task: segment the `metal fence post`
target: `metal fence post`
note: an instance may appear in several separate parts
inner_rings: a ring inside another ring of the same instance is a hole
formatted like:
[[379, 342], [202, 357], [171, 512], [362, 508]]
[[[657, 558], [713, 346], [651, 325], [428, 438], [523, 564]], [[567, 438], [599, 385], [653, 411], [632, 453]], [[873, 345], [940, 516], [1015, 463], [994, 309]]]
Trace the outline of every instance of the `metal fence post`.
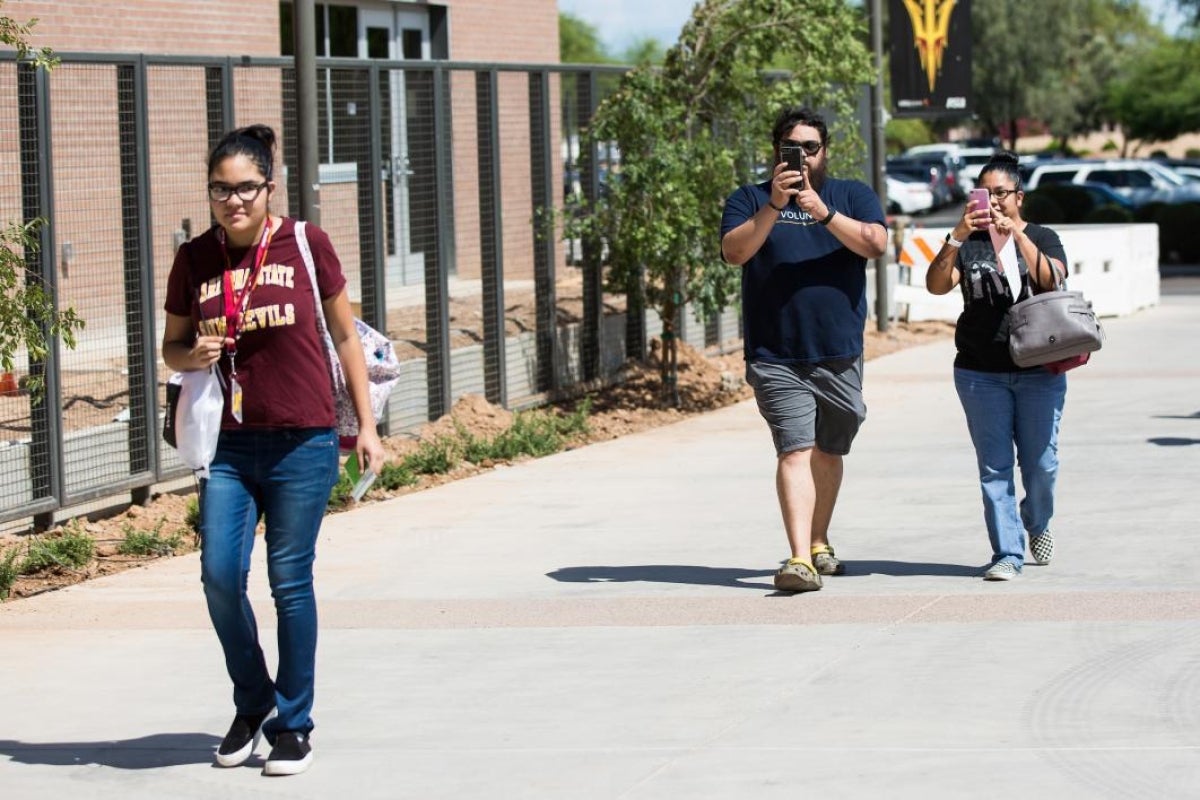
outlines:
[[[157, 462], [157, 413], [150, 414], [157, 406], [155, 345], [154, 340], [154, 275], [149, 236], [152, 226], [150, 204], [141, 201], [150, 196], [146, 107], [146, 63], [140, 56], [134, 64], [120, 64], [117, 68], [118, 125], [127, 357], [127, 380], [129, 399], [128, 447], [130, 476], [150, 471]], [[134, 503], [144, 503], [149, 499], [150, 487], [146, 485], [132, 489]]]
[[[434, 230], [430, 243], [434, 248], [433, 270], [427, 261], [425, 272], [426, 306], [426, 347], [429, 418], [436, 419], [449, 411], [452, 405], [449, 292], [449, 274], [453, 265], [453, 202], [451, 192], [435, 190], [431, 202]], [[434, 187], [451, 186], [453, 181], [448, 84], [449, 74], [440, 68], [435, 68], [430, 75], [433, 113], [432, 146], [434, 157]]]
[[499, 150], [499, 133], [498, 76], [496, 70], [476, 71], [476, 118], [477, 160], [480, 172], [479, 199], [481, 264], [485, 397], [492, 403], [507, 408], [507, 382], [505, 337], [503, 236]]
[[559, 385], [556, 313], [557, 306], [554, 267], [555, 245], [549, 213], [553, 207], [552, 167], [549, 74], [545, 69], [529, 72], [529, 105], [532, 208], [534, 231], [534, 272], [536, 303], [536, 347], [538, 363], [538, 391], [555, 391]]
[[[581, 336], [582, 377], [586, 380], [594, 380], [600, 376], [601, 362], [601, 327], [603, 311], [603, 277], [601, 261], [602, 244], [596, 234], [589, 234], [582, 239], [583, 315]], [[597, 104], [598, 87], [596, 73], [590, 70], [576, 75], [578, 130], [584, 130], [589, 126]], [[601, 187], [596, 152], [598, 147], [594, 142], [580, 149], [580, 180], [584, 195], [589, 207], [593, 207], [600, 195]]]

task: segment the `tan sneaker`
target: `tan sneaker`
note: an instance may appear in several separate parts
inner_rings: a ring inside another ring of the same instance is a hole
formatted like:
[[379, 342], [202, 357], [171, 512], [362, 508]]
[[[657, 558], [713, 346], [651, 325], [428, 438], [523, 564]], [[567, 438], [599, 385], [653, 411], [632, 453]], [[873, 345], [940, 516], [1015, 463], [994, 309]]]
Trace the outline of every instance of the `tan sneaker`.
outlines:
[[816, 571], [821, 575], [831, 576], [840, 575], [845, 572], [845, 567], [836, 556], [833, 547], [827, 544], [813, 546], [811, 553], [812, 557], [812, 563]]
[[787, 592], [800, 592], [815, 591], [822, 588], [821, 576], [814, 570], [813, 566], [803, 559], [790, 558], [774, 576], [774, 585], [777, 590]]

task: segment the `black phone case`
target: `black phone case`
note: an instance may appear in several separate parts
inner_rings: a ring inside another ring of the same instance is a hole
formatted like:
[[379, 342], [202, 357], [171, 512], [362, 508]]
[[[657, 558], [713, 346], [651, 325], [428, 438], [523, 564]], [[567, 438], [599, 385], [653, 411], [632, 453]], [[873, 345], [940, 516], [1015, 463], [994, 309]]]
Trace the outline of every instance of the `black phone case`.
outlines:
[[[788, 170], [803, 172], [805, 161], [804, 151], [800, 148], [785, 147], [780, 150], [781, 156], [787, 165]], [[792, 182], [790, 188], [804, 189], [804, 179]]]

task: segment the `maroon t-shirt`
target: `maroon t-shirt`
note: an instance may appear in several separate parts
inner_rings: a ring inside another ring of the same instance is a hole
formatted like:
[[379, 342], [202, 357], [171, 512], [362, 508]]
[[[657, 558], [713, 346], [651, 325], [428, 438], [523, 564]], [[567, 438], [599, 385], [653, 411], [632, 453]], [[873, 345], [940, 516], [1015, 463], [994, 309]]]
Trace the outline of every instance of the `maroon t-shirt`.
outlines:
[[[318, 330], [312, 288], [295, 237], [295, 221], [285, 217], [270, 241], [265, 262], [242, 319], [236, 354], [237, 378], [243, 394], [243, 424], [237, 423], [230, 414], [228, 388], [222, 429], [334, 427], [335, 421], [333, 394], [327, 358]], [[191, 317], [199, 333], [224, 336], [226, 330], [224, 285], [225, 259], [216, 226], [180, 247], [169, 276], [164, 307], [169, 314]], [[310, 223], [305, 230], [315, 264], [320, 297], [327, 299], [336, 295], [345, 285], [341, 264], [326, 233]], [[232, 284], [237, 293], [252, 274], [258, 242], [248, 248], [229, 248], [229, 263], [233, 265]], [[224, 354], [217, 363], [228, 384], [231, 360]]]

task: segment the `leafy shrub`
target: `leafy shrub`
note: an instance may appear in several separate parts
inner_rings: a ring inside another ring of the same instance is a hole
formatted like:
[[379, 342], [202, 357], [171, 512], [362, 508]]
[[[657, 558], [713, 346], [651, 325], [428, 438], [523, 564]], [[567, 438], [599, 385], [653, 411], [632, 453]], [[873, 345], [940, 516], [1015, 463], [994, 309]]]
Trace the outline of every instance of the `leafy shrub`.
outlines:
[[[1090, 195], [1083, 188], [1069, 184], [1049, 184], [1026, 195], [1023, 211], [1023, 215], [1027, 217], [1027, 210], [1031, 197], [1037, 196], [1049, 198], [1061, 210], [1062, 218], [1054, 222], [1069, 224], [1081, 223], [1093, 209], [1094, 203]], [[1033, 220], [1039, 223], [1043, 220]]]
[[199, 535], [200, 529], [200, 512], [198, 495], [193, 495], [186, 501], [185, 524]]
[[339, 473], [338, 482], [334, 485], [327, 503], [327, 508], [336, 510], [344, 508], [350, 503], [354, 482], [346, 472], [343, 471]]
[[1129, 210], [1113, 204], [1107, 204], [1091, 209], [1081, 222], [1092, 224], [1131, 223], [1134, 219], [1133, 215]]
[[428, 474], [443, 474], [448, 472], [459, 463], [458, 449], [454, 439], [439, 436], [432, 441], [422, 442], [416, 450], [403, 459], [402, 466], [417, 475]]
[[1191, 202], [1163, 206], [1156, 215], [1154, 220], [1159, 226], [1160, 260], [1187, 263], [1200, 262], [1200, 203]]
[[165, 523], [165, 518], [151, 531], [145, 531], [134, 529], [130, 523], [124, 523], [122, 527], [124, 535], [122, 542], [118, 547], [118, 552], [123, 555], [159, 557], [170, 556], [182, 547], [183, 543], [182, 529], [167, 537], [162, 536], [162, 528]]
[[54, 568], [77, 569], [84, 567], [91, 561], [95, 553], [95, 540], [79, 529], [77, 525], [72, 525], [57, 536], [41, 536], [33, 538], [29, 543], [27, 553], [19, 568], [22, 574], [30, 574]]
[[1065, 220], [1065, 215], [1061, 206], [1051, 197], [1039, 190], [1026, 194], [1021, 210], [1022, 217], [1029, 221], [1045, 225], [1062, 224]]
[[1135, 221], [1141, 223], [1156, 223], [1156, 218], [1160, 210], [1168, 206], [1164, 203], [1156, 201], [1141, 205], [1135, 209], [1134, 216]]
[[12, 547], [5, 550], [0, 557], [0, 600], [7, 599], [20, 572], [17, 560], [20, 554], [18, 547]]
[[419, 479], [408, 467], [403, 464], [386, 463], [381, 469], [379, 476], [379, 483], [381, 487], [390, 490], [415, 485]]

